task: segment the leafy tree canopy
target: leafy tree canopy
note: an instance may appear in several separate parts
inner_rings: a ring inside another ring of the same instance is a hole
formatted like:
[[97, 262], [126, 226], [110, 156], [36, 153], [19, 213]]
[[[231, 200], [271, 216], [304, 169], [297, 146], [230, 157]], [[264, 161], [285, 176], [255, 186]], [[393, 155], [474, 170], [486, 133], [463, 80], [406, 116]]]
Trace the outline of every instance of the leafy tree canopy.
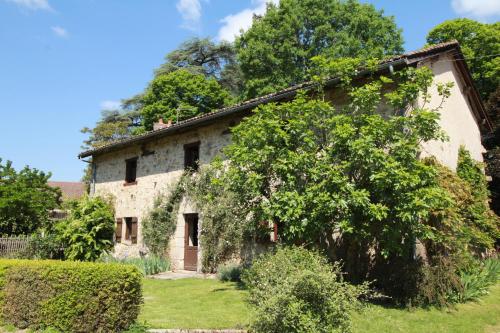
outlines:
[[156, 71], [156, 76], [173, 72], [181, 68], [187, 69], [199, 74], [203, 74], [206, 78], [214, 78], [226, 89], [236, 95], [240, 93], [242, 84], [241, 79], [241, 74], [236, 59], [236, 52], [233, 44], [223, 41], [219, 43], [214, 42], [208, 38], [192, 38], [183, 43], [175, 50], [169, 53], [165, 58], [166, 62], [159, 67]]
[[86, 127], [81, 130], [82, 133], [89, 134], [89, 138], [84, 141], [84, 148], [97, 148], [111, 142], [131, 136], [136, 128], [140, 125], [140, 116], [138, 112], [133, 110], [132, 111], [120, 110], [103, 110], [101, 113], [101, 120], [99, 120], [94, 128], [90, 128]]
[[147, 130], [151, 130], [154, 124], [159, 118], [168, 119], [175, 121], [183, 120], [200, 114], [207, 113], [223, 106], [230, 102], [230, 98], [229, 93], [213, 78], [207, 78], [201, 74], [196, 74], [184, 69], [180, 69], [173, 72], [158, 76], [152, 81], [141, 99], [141, 106], [140, 113], [142, 117], [142, 125]]
[[60, 202], [61, 193], [59, 189], [51, 187], [46, 183], [52, 174], [45, 173], [36, 169], [31, 169], [27, 166], [18, 172], [12, 166], [12, 162], [8, 161], [4, 164], [0, 158], [0, 235], [25, 235], [33, 233], [38, 229], [47, 225], [49, 221], [49, 214], [51, 210], [57, 207]]
[[372, 5], [363, 4], [356, 0], [282, 0], [279, 5], [268, 4], [266, 15], [254, 18], [252, 27], [237, 39], [236, 46], [241, 68], [244, 75], [246, 97], [253, 97], [275, 91], [300, 82], [304, 81], [312, 57], [319, 55], [331, 57], [380, 57], [403, 52], [403, 38], [392, 17], [384, 15], [383, 11], [377, 11]]
[[481, 23], [470, 19], [461, 18], [443, 22], [432, 29], [427, 36], [427, 42], [431, 45], [456, 39], [460, 44], [465, 57], [466, 61], [470, 68], [474, 81], [482, 96], [486, 100], [491, 93], [496, 90], [499, 84], [500, 76], [500, 22], [492, 24]]
[[[331, 235], [336, 229], [357, 239], [377, 243], [383, 255], [409, 253], [415, 237], [427, 239], [435, 237], [435, 231], [423, 223], [434, 209], [450, 203], [449, 197], [437, 182], [436, 170], [418, 159], [421, 141], [442, 140], [446, 137], [438, 125], [439, 113], [437, 109], [431, 110], [412, 103], [420, 93], [426, 100], [429, 89], [437, 89], [444, 99], [448, 96], [450, 85], [432, 86], [432, 73], [428, 68], [406, 70], [398, 73], [395, 80], [384, 77], [358, 87], [343, 86], [350, 100], [341, 107], [335, 108], [322, 98], [311, 98], [304, 94], [287, 103], [263, 105], [256, 109], [255, 114], [233, 128], [233, 142], [225, 151], [229, 161], [228, 171], [221, 182], [230, 186], [242, 198], [235, 203], [248, 212], [251, 225], [260, 226], [264, 220], [277, 223], [281, 241], [293, 244], [300, 243], [313, 244], [326, 235]], [[408, 116], [400, 116], [401, 105], [411, 106]], [[382, 99], [386, 100], [384, 114], [393, 114], [386, 118], [379, 111]], [[396, 89], [385, 93], [387, 86], [396, 84]], [[329, 68], [339, 71], [334, 60]], [[327, 71], [326, 76], [337, 74]]]

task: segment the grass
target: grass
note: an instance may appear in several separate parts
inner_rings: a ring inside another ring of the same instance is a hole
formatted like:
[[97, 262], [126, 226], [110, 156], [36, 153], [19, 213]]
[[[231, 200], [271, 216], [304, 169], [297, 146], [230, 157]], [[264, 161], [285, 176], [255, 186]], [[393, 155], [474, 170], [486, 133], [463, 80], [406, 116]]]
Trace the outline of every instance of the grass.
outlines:
[[384, 333], [388, 332], [395, 333], [401, 332], [410, 333], [452, 333], [500, 333], [500, 284], [497, 285], [491, 288], [490, 294], [484, 297], [478, 302], [472, 302], [457, 305], [456, 310], [421, 309], [411, 310], [385, 308], [380, 306], [371, 305], [364, 311], [353, 316], [354, 327], [353, 332], [358, 333], [366, 332], [373, 333]]
[[145, 322], [154, 328], [193, 328], [216, 329], [245, 327], [249, 320], [249, 310], [244, 302], [246, 292], [238, 289], [236, 283], [229, 282], [223, 283], [217, 280], [207, 279], [192, 279], [166, 280], [144, 279], [143, 290], [145, 302], [138, 321]]
[[[224, 283], [217, 280], [199, 279], [163, 280], [144, 279], [144, 293], [145, 303], [138, 321], [146, 321], [152, 328], [203, 328], [208, 329], [243, 328], [247, 326], [250, 318], [250, 312], [244, 302], [246, 291], [238, 289], [237, 284], [228, 282]], [[370, 305], [361, 313], [353, 314], [354, 333], [396, 333], [400, 332], [411, 333], [500, 333], [500, 283], [491, 288], [490, 294], [484, 297], [478, 302], [458, 305], [454, 310], [423, 309], [409, 310]]]

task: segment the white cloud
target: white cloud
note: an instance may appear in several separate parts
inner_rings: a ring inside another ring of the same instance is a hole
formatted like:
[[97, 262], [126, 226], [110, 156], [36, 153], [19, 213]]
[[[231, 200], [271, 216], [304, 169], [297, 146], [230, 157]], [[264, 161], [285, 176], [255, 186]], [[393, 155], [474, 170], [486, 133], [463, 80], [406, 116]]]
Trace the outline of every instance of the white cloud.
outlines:
[[11, 2], [16, 4], [19, 6], [32, 10], [43, 10], [52, 11], [52, 9], [48, 1], [49, 0], [6, 0], [7, 2]]
[[69, 37], [69, 34], [66, 29], [63, 28], [59, 26], [52, 26], [51, 29], [57, 37], [65, 38]]
[[275, 4], [279, 4], [279, 0], [253, 0], [252, 2], [254, 6], [251, 8], [247, 8], [235, 14], [229, 15], [225, 17], [220, 21], [224, 25], [219, 29], [218, 36], [218, 40], [234, 41], [235, 37], [239, 35], [241, 30], [247, 30], [252, 24], [252, 20], [254, 15], [263, 15], [266, 11], [266, 3], [271, 2]]
[[100, 103], [100, 106], [102, 110], [117, 110], [121, 109], [121, 102], [119, 101], [109, 100], [105, 100]]
[[473, 17], [480, 18], [484, 18], [493, 16], [500, 15], [500, 0], [452, 0], [451, 4], [453, 8], [458, 14], [465, 15], [469, 15]]
[[178, 0], [176, 7], [178, 11], [181, 15], [184, 21], [182, 27], [191, 30], [198, 30], [202, 11], [201, 5], [199, 0]]

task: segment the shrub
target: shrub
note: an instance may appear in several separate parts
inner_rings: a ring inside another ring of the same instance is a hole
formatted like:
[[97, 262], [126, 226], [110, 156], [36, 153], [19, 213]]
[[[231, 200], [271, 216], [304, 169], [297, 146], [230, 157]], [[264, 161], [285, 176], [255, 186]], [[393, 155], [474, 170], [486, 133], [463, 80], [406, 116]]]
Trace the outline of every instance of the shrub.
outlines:
[[31, 259], [64, 259], [64, 250], [61, 242], [56, 234], [52, 234], [44, 235], [36, 234], [31, 237], [27, 250], [23, 252], [23, 257]]
[[91, 198], [85, 197], [74, 205], [70, 212], [70, 216], [65, 220], [60, 221], [55, 229], [64, 246], [64, 252], [66, 259], [84, 261], [95, 261], [104, 252], [112, 249], [113, 245], [114, 225], [114, 214], [112, 206], [102, 198], [96, 197]]
[[20, 328], [26, 328], [41, 329], [49, 327], [56, 329], [62, 332], [115, 332], [128, 328], [137, 318], [142, 300], [141, 287], [141, 280], [142, 276], [136, 268], [131, 266], [107, 264], [49, 261], [7, 260], [1, 260], [0, 265], [0, 287], [2, 287], [1, 308], [4, 320]]
[[431, 306], [444, 307], [456, 302], [451, 296], [461, 292], [462, 288], [458, 274], [456, 260], [453, 258], [442, 256], [429, 257], [427, 262], [398, 257], [380, 258], [376, 265], [376, 269], [371, 273], [370, 278], [375, 280], [374, 284], [382, 293], [390, 298], [394, 304], [411, 307], [426, 306]]
[[229, 282], [227, 281], [236, 282], [240, 282], [241, 280], [242, 267], [240, 265], [234, 264], [226, 264], [224, 265], [220, 265], [217, 270], [217, 276], [220, 281]]
[[457, 271], [457, 266], [450, 257], [438, 256], [431, 260], [428, 265], [421, 265], [417, 272], [414, 293], [409, 300], [411, 306], [425, 306], [432, 305], [440, 307], [449, 306], [456, 301], [452, 297], [453, 294], [461, 294], [463, 289]]
[[111, 255], [107, 255], [102, 257], [98, 260], [102, 262], [113, 263], [117, 263], [127, 265], [132, 265], [136, 267], [145, 275], [153, 275], [162, 272], [168, 271], [170, 268], [170, 263], [168, 259], [154, 255], [142, 258], [131, 258], [121, 259], [115, 258]]
[[267, 254], [256, 261], [250, 269], [244, 271], [242, 279], [250, 290], [249, 303], [255, 308], [255, 316], [251, 327], [256, 333], [263, 332], [269, 333], [276, 332], [350, 332], [350, 312], [359, 306], [358, 297], [367, 292], [366, 285], [356, 287], [343, 281], [339, 265], [330, 265], [325, 258], [317, 253], [300, 248], [279, 248], [275, 254]]
[[488, 259], [483, 262], [479, 262], [467, 269], [460, 272], [460, 280], [463, 288], [462, 292], [458, 294], [458, 301], [462, 302], [473, 301], [487, 294], [490, 287], [500, 281], [500, 259]]

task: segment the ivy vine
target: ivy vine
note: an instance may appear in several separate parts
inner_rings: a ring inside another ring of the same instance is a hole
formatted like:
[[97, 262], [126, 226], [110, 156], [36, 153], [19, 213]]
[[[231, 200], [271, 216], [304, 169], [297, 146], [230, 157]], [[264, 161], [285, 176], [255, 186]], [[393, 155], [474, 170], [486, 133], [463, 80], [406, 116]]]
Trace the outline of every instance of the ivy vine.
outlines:
[[168, 253], [170, 239], [174, 234], [176, 229], [179, 207], [185, 192], [185, 183], [188, 175], [184, 173], [174, 186], [172, 191], [165, 195], [159, 195], [155, 200], [154, 206], [143, 221], [142, 230], [143, 239], [145, 244], [152, 253], [159, 256], [166, 256]]
[[175, 233], [180, 205], [183, 198], [188, 197], [195, 205], [201, 217], [200, 236], [200, 243], [203, 248], [201, 261], [203, 272], [215, 272], [218, 266], [226, 261], [239, 255], [243, 242], [244, 226], [242, 213], [244, 210], [238, 208], [236, 195], [227, 189], [220, 177], [222, 164], [216, 159], [212, 164], [204, 167], [196, 173], [186, 172], [177, 182], [169, 193], [157, 197], [154, 205], [143, 223], [143, 235], [144, 243], [152, 253], [161, 256], [167, 256], [170, 240]]

